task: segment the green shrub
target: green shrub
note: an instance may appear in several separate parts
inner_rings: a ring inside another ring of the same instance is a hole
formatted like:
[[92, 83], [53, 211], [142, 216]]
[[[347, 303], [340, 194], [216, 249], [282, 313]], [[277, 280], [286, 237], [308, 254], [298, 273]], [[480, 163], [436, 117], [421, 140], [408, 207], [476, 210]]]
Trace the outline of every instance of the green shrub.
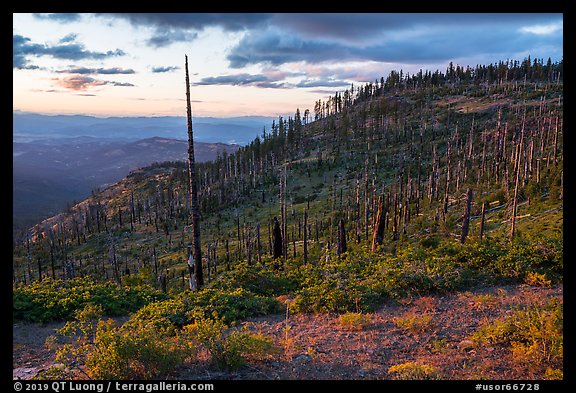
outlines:
[[205, 289], [197, 293], [189, 295], [191, 297], [183, 299], [192, 307], [204, 311], [207, 315], [216, 314], [223, 318], [224, 322], [228, 324], [254, 316], [264, 315], [281, 312], [282, 308], [281, 304], [274, 298], [256, 295], [245, 289], [239, 288], [235, 290], [226, 292], [215, 289]]
[[541, 274], [534, 272], [528, 272], [526, 275], [524, 282], [529, 285], [534, 286], [550, 287], [552, 282], [552, 281], [547, 279], [545, 274]]
[[555, 369], [547, 368], [544, 377], [548, 380], [563, 380], [563, 371], [558, 369]]
[[405, 245], [398, 247], [394, 254], [378, 252], [372, 253], [360, 247], [352, 248], [345, 259], [333, 258], [316, 266], [308, 265], [286, 272], [290, 279], [299, 288], [294, 292], [296, 296], [290, 307], [293, 313], [324, 312], [373, 311], [383, 298], [398, 299], [411, 294], [443, 293], [488, 284], [525, 281], [532, 274], [546, 274], [547, 280], [556, 281], [561, 279], [562, 253], [562, 240], [541, 239], [508, 244], [488, 238], [481, 242], [470, 241], [463, 245], [453, 241], [443, 241], [434, 247], [427, 249], [417, 245]]
[[167, 295], [147, 286], [121, 287], [112, 282], [99, 283], [87, 278], [77, 278], [65, 281], [59, 280], [53, 280], [48, 278], [41, 281], [35, 281], [28, 285], [18, 285], [13, 288], [13, 315], [14, 319], [43, 323], [55, 320], [70, 320], [76, 311], [83, 309], [88, 304], [98, 305], [102, 306], [104, 314], [112, 316], [125, 315], [155, 301], [167, 299]]
[[246, 289], [256, 295], [269, 296], [277, 296], [286, 294], [296, 289], [297, 283], [293, 277], [287, 277], [285, 273], [280, 271], [273, 271], [271, 267], [254, 266], [250, 266], [246, 263], [241, 263], [236, 266], [234, 270], [221, 274], [211, 287], [212, 288], [230, 291], [240, 288]]
[[403, 380], [439, 380], [443, 378], [438, 368], [434, 366], [426, 364], [422, 364], [415, 362], [407, 362], [405, 363], [399, 364], [391, 366], [388, 370], [388, 373], [395, 374], [394, 379]]
[[420, 245], [423, 247], [428, 248], [436, 248], [440, 244], [441, 240], [439, 237], [435, 236], [429, 236], [424, 238], [420, 241]]
[[415, 334], [423, 333], [430, 330], [433, 326], [432, 317], [429, 315], [414, 315], [410, 314], [403, 317], [398, 317], [394, 319], [395, 325], [405, 330], [405, 331], [409, 331]]
[[152, 326], [157, 330], [170, 334], [175, 334], [176, 330], [181, 328], [190, 322], [189, 311], [190, 313], [190, 306], [186, 305], [182, 298], [178, 298], [152, 303], [139, 309], [124, 325], [129, 326], [135, 325], [136, 328], [142, 321]]
[[127, 324], [128, 326], [138, 319], [154, 325], [157, 329], [168, 332], [172, 332], [194, 322], [198, 315], [218, 315], [225, 323], [230, 324], [254, 316], [265, 315], [283, 311], [280, 302], [273, 298], [255, 295], [249, 291], [241, 288], [231, 291], [225, 291], [212, 288], [206, 288], [198, 292], [185, 292], [173, 299], [149, 304], [137, 311]]
[[253, 333], [246, 330], [235, 330], [227, 333], [228, 327], [221, 318], [204, 318], [200, 317], [196, 319], [195, 323], [185, 326], [183, 330], [186, 336], [198, 341], [201, 345], [209, 351], [213, 362], [217, 367], [230, 370], [236, 369], [243, 365], [246, 361], [254, 359], [260, 359], [277, 351], [271, 341], [262, 335]]
[[311, 286], [298, 291], [296, 296], [290, 306], [291, 313], [312, 313], [335, 312], [341, 313], [356, 310], [373, 311], [377, 305], [380, 295], [370, 288], [364, 285], [345, 279], [341, 281], [332, 278], [326, 280], [322, 283]]
[[65, 344], [57, 351], [56, 360], [71, 370], [77, 369], [92, 379], [148, 379], [164, 376], [174, 370], [176, 366], [187, 358], [196, 356], [197, 344], [181, 334], [170, 335], [158, 330], [152, 325], [140, 322], [131, 324], [128, 329], [124, 326], [118, 327], [114, 321], [110, 319], [105, 321], [99, 318], [102, 308], [89, 305], [76, 314], [76, 319], [67, 323], [58, 333], [75, 340], [71, 343]]
[[559, 299], [553, 299], [543, 306], [533, 305], [524, 310], [519, 310], [504, 320], [497, 320], [490, 324], [481, 327], [471, 336], [471, 340], [478, 345], [486, 343], [509, 345], [514, 360], [527, 364], [538, 365], [561, 365], [563, 357], [563, 307]]
[[339, 318], [340, 325], [345, 329], [350, 330], [363, 330], [367, 326], [368, 326], [371, 320], [370, 316], [366, 314], [352, 312], [348, 312], [340, 315]]

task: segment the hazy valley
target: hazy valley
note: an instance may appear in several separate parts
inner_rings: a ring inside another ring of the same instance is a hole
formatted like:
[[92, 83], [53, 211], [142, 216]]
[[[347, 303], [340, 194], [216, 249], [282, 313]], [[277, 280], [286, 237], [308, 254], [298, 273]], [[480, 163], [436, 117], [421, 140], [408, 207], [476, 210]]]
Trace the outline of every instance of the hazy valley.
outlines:
[[[185, 160], [187, 151], [186, 126], [184, 117], [100, 118], [88, 116], [54, 116], [20, 113], [13, 113], [13, 230], [18, 231], [58, 212], [74, 201], [79, 201], [89, 196], [92, 190], [104, 187], [123, 178], [132, 170], [155, 162]], [[197, 160], [203, 162], [216, 159], [219, 152], [233, 152], [241, 145], [248, 143], [268, 124], [270, 119], [262, 117], [241, 117], [237, 118], [200, 118], [194, 126], [197, 139], [195, 148]]]

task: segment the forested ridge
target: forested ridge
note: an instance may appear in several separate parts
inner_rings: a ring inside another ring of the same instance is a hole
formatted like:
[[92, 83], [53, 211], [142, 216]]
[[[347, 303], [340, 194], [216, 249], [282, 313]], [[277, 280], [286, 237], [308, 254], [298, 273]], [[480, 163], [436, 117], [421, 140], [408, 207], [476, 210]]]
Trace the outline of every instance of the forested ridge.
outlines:
[[[540, 287], [562, 286], [563, 248], [563, 64], [528, 57], [522, 61], [507, 61], [473, 68], [450, 64], [445, 72], [420, 72], [414, 75], [394, 72], [371, 83], [351, 87], [286, 118], [279, 117], [253, 141], [233, 154], [222, 154], [214, 161], [196, 165], [204, 285], [194, 284], [188, 264], [192, 242], [189, 169], [185, 162], [164, 162], [134, 171], [128, 177], [38, 225], [13, 242], [14, 319], [41, 322], [67, 319], [77, 332], [87, 328], [96, 317], [133, 314], [123, 326], [93, 325], [104, 341], [83, 342], [73, 349], [81, 353], [91, 376], [109, 378], [151, 378], [173, 372], [175, 366], [198, 356], [198, 347], [207, 351], [215, 365], [228, 369], [274, 354], [272, 341], [264, 336], [242, 330], [226, 333], [228, 328], [251, 317], [274, 314], [336, 313], [364, 326], [353, 318], [375, 312], [384, 302], [499, 285], [524, 284]], [[562, 359], [561, 333], [542, 355], [538, 345], [521, 340], [527, 360], [539, 353], [537, 377], [557, 375]], [[120, 341], [134, 362], [119, 364], [94, 356], [111, 336]], [[553, 332], [562, 312], [547, 304], [539, 314]], [[478, 345], [485, 339], [500, 342], [496, 330], [470, 341]], [[164, 362], [139, 352], [145, 346], [163, 358]], [[158, 336], [166, 340], [155, 347]]]

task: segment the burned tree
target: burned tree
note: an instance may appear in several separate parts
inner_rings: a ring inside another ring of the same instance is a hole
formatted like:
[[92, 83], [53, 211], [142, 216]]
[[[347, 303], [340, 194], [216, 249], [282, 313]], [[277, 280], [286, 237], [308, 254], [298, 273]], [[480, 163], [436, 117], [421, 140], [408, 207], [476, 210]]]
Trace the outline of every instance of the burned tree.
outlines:
[[371, 247], [372, 252], [376, 251], [377, 245], [381, 245], [383, 241], [384, 237], [384, 233], [386, 218], [386, 211], [383, 205], [383, 199], [381, 195], [378, 200], [378, 208], [376, 217], [375, 226], [372, 244], [372, 249]]
[[338, 256], [339, 256], [347, 251], [346, 234], [345, 228], [345, 224], [343, 219], [340, 219], [338, 229], [338, 245], [337, 250]]
[[283, 257], [283, 249], [282, 235], [280, 227], [280, 223], [276, 217], [274, 217], [273, 232], [272, 240], [273, 242], [273, 252], [274, 266], [277, 270], [278, 266], [277, 260]]
[[189, 177], [190, 203], [192, 215], [193, 256], [196, 263], [195, 269], [190, 269], [190, 274], [193, 274], [195, 282], [195, 288], [192, 288], [192, 275], [190, 278], [191, 286], [190, 290], [200, 290], [204, 285], [202, 265], [202, 257], [200, 231], [200, 215], [198, 197], [198, 193], [196, 181], [195, 164], [193, 133], [191, 111], [190, 90], [188, 66], [188, 59], [185, 55], [186, 81], [187, 117], [188, 143], [188, 169]]
[[303, 244], [303, 263], [306, 264], [308, 263], [308, 249], [307, 245], [308, 237], [308, 218], [306, 208], [304, 211], [304, 223]]
[[188, 255], [187, 264], [189, 272], [189, 286], [190, 290], [195, 291], [197, 288], [197, 282], [195, 278], [196, 276], [196, 267], [197, 265], [194, 258], [193, 254], [193, 250], [192, 246], [188, 246]]
[[466, 199], [465, 214], [464, 212], [462, 227], [461, 236], [460, 240], [462, 244], [464, 244], [469, 230], [470, 217], [472, 197], [472, 189], [468, 188], [466, 195]]
[[516, 148], [515, 169], [515, 180], [514, 195], [512, 209], [510, 236], [511, 242], [514, 238], [515, 232], [515, 227], [517, 211], [518, 192], [519, 186], [520, 163], [521, 157], [521, 153], [523, 146], [525, 126], [525, 110], [523, 116], [521, 132], [520, 141]]
[[485, 216], [486, 201], [482, 205], [481, 216], [479, 234], [479, 239], [482, 240], [484, 232]]

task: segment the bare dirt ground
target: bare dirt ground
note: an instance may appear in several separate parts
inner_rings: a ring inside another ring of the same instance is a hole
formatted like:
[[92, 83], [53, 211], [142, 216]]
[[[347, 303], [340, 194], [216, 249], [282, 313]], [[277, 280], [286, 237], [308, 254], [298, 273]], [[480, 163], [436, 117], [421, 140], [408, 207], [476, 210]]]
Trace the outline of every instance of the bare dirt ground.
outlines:
[[[220, 370], [211, 365], [208, 356], [202, 356], [195, 362], [181, 365], [169, 379], [191, 380], [210, 379], [223, 380], [262, 379], [289, 380], [334, 380], [393, 379], [388, 371], [391, 366], [408, 362], [415, 362], [436, 367], [442, 379], [538, 380], [544, 377], [541, 369], [514, 361], [509, 347], [502, 345], [489, 345], [474, 347], [468, 339], [479, 327], [510, 315], [519, 307], [526, 307], [532, 304], [543, 304], [553, 298], [563, 299], [563, 287], [545, 288], [522, 285], [483, 288], [441, 296], [414, 297], [397, 302], [386, 302], [377, 312], [369, 314], [370, 322], [360, 330], [350, 330], [343, 327], [337, 314], [276, 315], [250, 319], [241, 324], [270, 338], [278, 349], [277, 353], [257, 361], [252, 361], [235, 371]], [[18, 323], [13, 325], [13, 379], [28, 379], [54, 363], [54, 352], [44, 348], [44, 340], [62, 324], [42, 326]], [[406, 320], [429, 315], [427, 326], [421, 329], [408, 329], [397, 326], [398, 318]]]
[[47, 369], [54, 364], [54, 351], [48, 350], [44, 344], [47, 337], [54, 334], [56, 330], [62, 327], [65, 323], [53, 323], [45, 325], [19, 322], [13, 324], [13, 379], [28, 379], [33, 377], [39, 372]]
[[[554, 297], [562, 299], [562, 287], [546, 288], [517, 285], [486, 288], [440, 296], [429, 296], [404, 300], [400, 303], [388, 302], [370, 316], [370, 323], [360, 331], [352, 331], [342, 327], [337, 315], [322, 314], [312, 315], [283, 315], [254, 319], [244, 323], [251, 329], [273, 338], [274, 343], [281, 348], [280, 354], [260, 362], [251, 364], [235, 372], [224, 373], [199, 364], [183, 368], [177, 378], [188, 379], [306, 379], [318, 380], [337, 379], [349, 380], [366, 379], [391, 379], [388, 369], [394, 365], [410, 361], [434, 366], [440, 370], [443, 379], [543, 379], [543, 375], [536, 375], [529, 365], [521, 365], [511, 362], [511, 349], [498, 345], [473, 348], [468, 340], [469, 336], [481, 326], [512, 314], [517, 307], [525, 307], [531, 304], [542, 304]], [[428, 328], [415, 332], [398, 327], [394, 320], [398, 318], [407, 318], [425, 315], [431, 316]]]

